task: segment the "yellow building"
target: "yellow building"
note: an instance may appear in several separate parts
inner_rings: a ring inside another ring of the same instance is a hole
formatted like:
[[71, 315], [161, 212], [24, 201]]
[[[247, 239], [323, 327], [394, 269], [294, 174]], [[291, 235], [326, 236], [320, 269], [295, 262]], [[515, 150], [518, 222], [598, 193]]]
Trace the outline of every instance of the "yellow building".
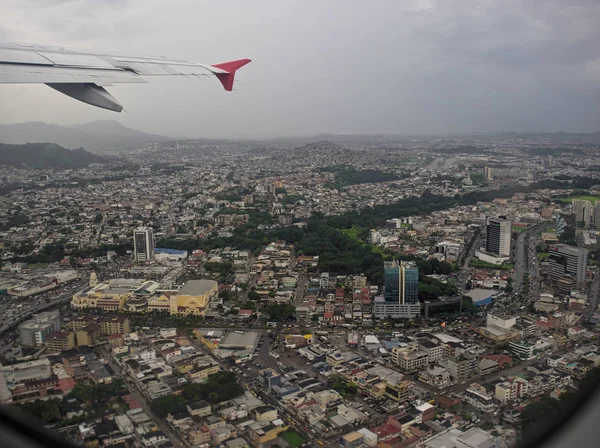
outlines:
[[119, 316], [114, 317], [105, 317], [102, 319], [100, 319], [100, 326], [103, 334], [108, 335], [130, 333], [130, 326], [129, 319], [125, 317]]
[[121, 316], [107, 317], [109, 316], [89, 316], [85, 315], [83, 316], [78, 316], [72, 319], [67, 325], [71, 330], [76, 331], [83, 328], [92, 323], [99, 325], [101, 331], [103, 335], [124, 334], [130, 332], [130, 325], [129, 318]]
[[168, 291], [148, 298], [147, 305], [147, 311], [152, 313], [153, 312], [159, 312], [170, 313], [171, 307], [171, 296], [178, 294], [174, 291]]
[[131, 297], [134, 293], [146, 283], [146, 280], [140, 279], [113, 279], [109, 281], [97, 284], [92, 286], [95, 282], [90, 282], [90, 286], [79, 292], [74, 295], [71, 304], [72, 307], [77, 309], [88, 308], [98, 308], [107, 311], [118, 311], [122, 310], [127, 299]]
[[370, 395], [375, 398], [380, 398], [384, 397], [386, 390], [386, 383], [382, 381], [373, 385], [373, 387], [369, 389], [368, 390], [369, 395]]
[[271, 422], [257, 422], [249, 426], [250, 436], [253, 441], [257, 444], [262, 444], [275, 439], [282, 432], [286, 431], [290, 427], [284, 424], [279, 426], [274, 424]]
[[198, 380], [203, 380], [216, 373], [220, 371], [220, 368], [218, 364], [213, 365], [205, 365], [197, 366], [187, 370], [185, 373], [188, 378], [194, 382], [198, 382]]
[[211, 280], [192, 280], [187, 283], [178, 291], [177, 295], [171, 295], [170, 300], [170, 315], [190, 315], [201, 316], [205, 314], [207, 308], [211, 298], [218, 293], [218, 282]]
[[75, 347], [75, 333], [68, 331], [56, 331], [50, 334], [49, 334], [46, 340], [46, 347], [49, 352], [58, 352], [70, 349]]
[[278, 416], [277, 409], [272, 406], [267, 405], [263, 406], [259, 406], [253, 410], [255, 419], [257, 421], [271, 421], [276, 420]]
[[396, 401], [403, 402], [408, 400], [409, 396], [409, 388], [412, 382], [409, 381], [404, 380], [394, 383], [386, 383], [385, 388], [385, 396], [386, 396]]
[[76, 338], [77, 346], [92, 346], [97, 344], [100, 340], [102, 336], [101, 330], [99, 324], [91, 323], [85, 327], [80, 329], [76, 331]]

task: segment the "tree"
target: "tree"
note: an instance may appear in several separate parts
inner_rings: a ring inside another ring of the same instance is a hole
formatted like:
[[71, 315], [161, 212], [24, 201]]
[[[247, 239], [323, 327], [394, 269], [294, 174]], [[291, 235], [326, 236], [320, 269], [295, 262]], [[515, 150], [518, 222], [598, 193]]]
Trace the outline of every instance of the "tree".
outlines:
[[57, 421], [61, 418], [60, 405], [60, 401], [57, 399], [51, 399], [49, 400], [37, 400], [23, 404], [23, 408], [28, 413], [38, 418], [45, 423], [52, 423]]
[[151, 409], [153, 413], [162, 418], [166, 417], [169, 414], [175, 414], [186, 411], [186, 406], [188, 402], [184, 397], [177, 395], [165, 395], [167, 396], [160, 397], [154, 400], [151, 405]]
[[271, 304], [266, 307], [264, 311], [270, 321], [287, 321], [292, 320], [295, 316], [295, 307], [291, 305], [283, 304]]
[[248, 299], [251, 300], [256, 301], [261, 299], [261, 298], [260, 294], [257, 293], [255, 288], [253, 287], [249, 293], [248, 294]]
[[488, 431], [489, 431], [495, 428], [495, 426], [493, 422], [489, 421], [484, 421], [479, 425], [481, 429]]

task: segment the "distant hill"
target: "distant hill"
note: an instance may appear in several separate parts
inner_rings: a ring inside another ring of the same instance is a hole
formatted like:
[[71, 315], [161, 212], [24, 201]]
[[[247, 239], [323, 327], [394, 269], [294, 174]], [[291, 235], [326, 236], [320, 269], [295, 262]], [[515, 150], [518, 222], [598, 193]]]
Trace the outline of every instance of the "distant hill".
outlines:
[[86, 167], [93, 163], [107, 163], [111, 159], [94, 154], [82, 149], [68, 149], [52, 143], [30, 143], [22, 145], [12, 144], [4, 144], [0, 143], [0, 165], [6, 165], [21, 168], [27, 167], [37, 169], [57, 168], [70, 169], [74, 169]]
[[115, 121], [96, 121], [90, 123], [67, 126], [62, 126], [37, 122], [31, 122], [16, 124], [0, 125], [0, 142], [12, 144], [39, 143], [52, 142], [63, 147], [72, 149], [83, 148], [89, 151], [99, 153], [113, 152], [117, 150], [132, 148], [145, 143], [154, 142], [161, 142], [173, 140], [165, 136], [149, 134], [128, 128]]

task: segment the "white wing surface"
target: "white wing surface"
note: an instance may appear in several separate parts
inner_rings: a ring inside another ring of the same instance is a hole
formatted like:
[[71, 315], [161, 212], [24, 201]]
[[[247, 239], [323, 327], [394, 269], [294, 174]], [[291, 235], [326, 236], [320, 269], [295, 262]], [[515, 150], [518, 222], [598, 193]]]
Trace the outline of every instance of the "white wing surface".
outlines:
[[146, 83], [147, 79], [156, 76], [184, 76], [189, 77], [212, 76], [217, 77], [227, 92], [232, 90], [236, 71], [250, 62], [250, 58], [211, 65], [165, 57], [152, 57], [130, 56], [94, 51], [78, 50], [40, 45], [24, 44], [0, 44], [0, 83], [43, 83], [62, 93], [91, 105], [118, 112], [124, 107], [102, 87], [118, 83]]

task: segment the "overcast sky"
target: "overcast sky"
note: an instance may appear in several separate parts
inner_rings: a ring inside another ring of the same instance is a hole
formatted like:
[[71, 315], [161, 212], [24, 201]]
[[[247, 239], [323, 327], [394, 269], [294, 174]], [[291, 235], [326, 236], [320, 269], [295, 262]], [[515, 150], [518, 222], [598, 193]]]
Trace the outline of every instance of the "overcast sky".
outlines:
[[107, 88], [129, 112], [118, 114], [88, 106], [41, 85], [0, 85], [0, 123], [40, 121], [64, 124], [111, 118], [143, 131], [183, 137], [251, 137], [302, 136], [320, 133], [426, 133], [507, 131], [600, 131], [600, 0], [307, 0], [297, 1], [269, 0], [202, 1], [152, 0], [1, 0], [0, 5], [0, 42], [25, 42], [183, 58], [205, 63], [216, 63], [246, 57], [254, 60], [238, 74], [235, 92], [224, 92], [216, 79], [162, 78], [146, 84], [123, 84]]

